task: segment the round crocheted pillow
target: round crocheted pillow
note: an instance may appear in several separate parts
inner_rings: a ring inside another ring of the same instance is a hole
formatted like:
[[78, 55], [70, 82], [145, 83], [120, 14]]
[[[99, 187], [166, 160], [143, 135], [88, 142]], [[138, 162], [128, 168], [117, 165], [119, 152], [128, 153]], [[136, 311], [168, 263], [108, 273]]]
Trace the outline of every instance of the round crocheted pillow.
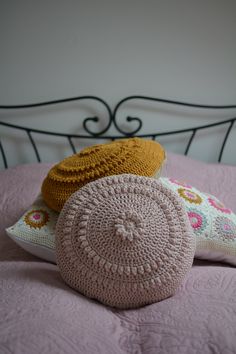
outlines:
[[178, 196], [155, 179], [127, 174], [102, 178], [88, 184], [73, 194], [65, 204], [60, 214], [56, 227], [56, 253], [57, 261], [62, 277], [68, 285], [90, 298], [94, 298], [105, 304], [119, 308], [134, 308], [162, 300], [174, 294], [192, 264], [195, 247], [195, 240], [192, 229], [182, 203]]
[[96, 145], [86, 148], [79, 153], [71, 156], [63, 160], [52, 168], [49, 172], [42, 185], [42, 193], [44, 200], [49, 207], [56, 211], [60, 211], [68, 198], [72, 194], [87, 183], [102, 177], [127, 173], [151, 177], [155, 176], [160, 170], [165, 159], [165, 152], [162, 146], [158, 143], [153, 141], [136, 138], [131, 138], [104, 144]]

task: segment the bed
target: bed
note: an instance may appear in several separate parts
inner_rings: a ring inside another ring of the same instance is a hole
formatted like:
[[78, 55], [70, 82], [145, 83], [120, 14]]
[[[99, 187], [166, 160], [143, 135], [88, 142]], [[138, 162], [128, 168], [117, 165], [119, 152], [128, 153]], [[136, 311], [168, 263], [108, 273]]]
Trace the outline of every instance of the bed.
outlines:
[[[106, 306], [87, 298], [68, 287], [63, 281], [56, 265], [36, 257], [25, 251], [6, 235], [5, 229], [15, 223], [32, 203], [38, 194], [43, 180], [54, 162], [47, 162], [47, 154], [41, 157], [39, 145], [45, 143], [41, 136], [48, 137], [58, 135], [67, 141], [71, 152], [66, 151], [66, 155], [77, 152], [76, 138], [83, 146], [83, 140], [90, 144], [136, 136], [160, 141], [166, 137], [183, 141], [184, 136], [185, 146], [181, 154], [167, 150], [167, 161], [161, 174], [171, 178], [184, 181], [207, 193], [214, 195], [226, 204], [232, 211], [236, 213], [236, 161], [224, 163], [224, 154], [230, 139], [235, 142], [235, 131], [234, 127], [236, 106], [212, 106], [186, 103], [141, 96], [132, 96], [119, 101], [113, 110], [104, 100], [97, 97], [85, 96], [81, 97], [17, 106], [0, 106], [0, 147], [2, 167], [0, 174], [0, 250], [0, 353], [28, 354], [45, 353], [104, 353], [160, 354], [175, 353], [220, 353], [228, 354], [236, 353], [236, 277], [234, 265], [224, 262], [195, 259], [191, 269], [175, 295], [158, 303], [131, 310], [120, 310]], [[30, 125], [24, 126], [10, 123], [11, 114], [18, 116], [22, 110], [32, 112], [75, 102], [89, 102], [94, 101], [103, 104], [109, 117], [97, 131], [92, 130], [91, 125], [101, 123], [98, 116], [83, 118], [81, 125], [81, 133], [76, 134], [36, 129]], [[220, 110], [224, 115], [212, 123], [159, 132], [158, 128], [143, 133], [145, 120], [139, 117], [140, 102], [160, 104], [175, 109], [197, 110], [206, 114], [209, 110], [217, 116]], [[204, 162], [188, 156], [195, 139], [200, 139], [198, 132], [209, 134], [214, 127], [224, 129], [216, 150], [217, 160]], [[12, 152], [7, 152], [8, 144], [3, 144], [12, 132], [16, 138], [20, 130], [27, 138], [34, 155], [28, 156], [9, 166]], [[137, 102], [136, 115], [128, 116], [124, 126], [118, 122], [117, 113], [122, 105]], [[126, 128], [131, 123], [131, 128]]]

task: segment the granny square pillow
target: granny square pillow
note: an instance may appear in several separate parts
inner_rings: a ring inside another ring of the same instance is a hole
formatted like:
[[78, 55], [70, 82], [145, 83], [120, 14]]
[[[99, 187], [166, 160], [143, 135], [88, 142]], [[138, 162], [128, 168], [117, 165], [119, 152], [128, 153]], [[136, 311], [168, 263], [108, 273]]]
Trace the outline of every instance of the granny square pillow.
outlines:
[[42, 185], [42, 195], [47, 205], [54, 210], [59, 212], [70, 195], [86, 184], [99, 178], [112, 175], [117, 175], [125, 173], [129, 173], [142, 176], [153, 177], [158, 175], [165, 160], [165, 150], [158, 142], [139, 138], [131, 138], [114, 141], [109, 143], [94, 145], [84, 149], [78, 153], [68, 157], [52, 167]]
[[197, 189], [190, 185], [172, 178], [160, 178], [161, 183], [175, 192], [184, 203], [188, 216], [196, 238], [196, 248], [195, 257], [208, 260], [221, 261], [236, 265], [236, 215], [220, 201], [215, 197], [209, 194], [203, 193]]
[[170, 189], [166, 187], [156, 179], [128, 174], [105, 177], [89, 183], [73, 194], [66, 202], [60, 214], [56, 228], [56, 246], [57, 262], [62, 276], [66, 283], [76, 290], [87, 296], [98, 300], [104, 304], [119, 308], [134, 308], [162, 300], [174, 294], [182, 282], [186, 274], [192, 265], [195, 248], [195, 240], [189, 220], [181, 199]]
[[20, 246], [27, 251], [32, 254], [51, 262], [56, 263], [55, 254], [55, 227], [59, 214], [47, 207], [41, 196], [39, 196], [33, 204], [16, 223], [12, 226], [6, 229], [8, 236]]

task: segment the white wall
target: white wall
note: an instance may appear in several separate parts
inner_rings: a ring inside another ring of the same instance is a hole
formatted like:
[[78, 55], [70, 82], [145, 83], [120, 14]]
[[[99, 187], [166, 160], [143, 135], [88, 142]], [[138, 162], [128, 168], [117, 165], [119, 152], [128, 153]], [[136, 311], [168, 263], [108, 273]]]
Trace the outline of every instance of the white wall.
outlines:
[[51, 98], [78, 95], [87, 93], [99, 95], [110, 101], [114, 101], [127, 95], [135, 93], [213, 103], [236, 103], [236, 0], [120, 0], [86, 0], [82, 1], [62, 0], [0, 0], [0, 41], [1, 45], [0, 66], [1, 77], [0, 86], [1, 103], [19, 103]]
[[133, 94], [141, 94], [200, 103], [217, 104], [236, 104], [236, 0], [228, 0], [92, 0], [0, 0], [0, 104], [20, 104], [65, 97], [90, 94], [102, 97], [112, 105], [125, 96]]

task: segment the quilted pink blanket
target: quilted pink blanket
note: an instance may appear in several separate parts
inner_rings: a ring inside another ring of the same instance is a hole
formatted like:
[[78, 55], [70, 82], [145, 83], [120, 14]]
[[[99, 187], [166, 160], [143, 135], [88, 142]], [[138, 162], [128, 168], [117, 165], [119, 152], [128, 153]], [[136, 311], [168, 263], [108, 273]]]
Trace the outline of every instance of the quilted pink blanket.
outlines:
[[[40, 189], [40, 185], [50, 166], [49, 164], [23, 165], [0, 172], [0, 332], [0, 354], [31, 354], [68, 354], [118, 353], [147, 354], [201, 354], [219, 353], [229, 354], [236, 353], [236, 273], [235, 268], [219, 263], [196, 261], [175, 296], [158, 303], [134, 310], [120, 311], [110, 308], [88, 299], [69, 288], [62, 280], [57, 266], [45, 262], [23, 251], [12, 241], [7, 236], [4, 230], [18, 219], [34, 200]], [[236, 212], [236, 167], [204, 164], [185, 157], [169, 154], [164, 174], [174, 178], [185, 180], [201, 190], [215, 195]]]

